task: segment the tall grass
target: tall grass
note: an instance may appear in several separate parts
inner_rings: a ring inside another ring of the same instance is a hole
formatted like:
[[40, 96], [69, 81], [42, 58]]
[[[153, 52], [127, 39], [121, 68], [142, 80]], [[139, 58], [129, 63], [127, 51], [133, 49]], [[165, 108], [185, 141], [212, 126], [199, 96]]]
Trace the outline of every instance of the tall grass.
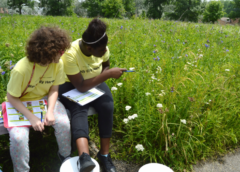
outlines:
[[[112, 91], [114, 97], [115, 109], [114, 113], [113, 142], [118, 147], [118, 151], [113, 153], [115, 158], [134, 161], [139, 163], [156, 162], [166, 164], [176, 171], [191, 170], [191, 165], [198, 160], [203, 160], [218, 153], [224, 153], [228, 148], [232, 148], [238, 145], [240, 135], [239, 128], [239, 80], [239, 58], [240, 54], [239, 39], [239, 26], [226, 26], [177, 22], [173, 21], [149, 20], [119, 20], [103, 19], [109, 26], [107, 33], [109, 37], [108, 45], [111, 53], [110, 62], [112, 67], [116, 66], [124, 68], [135, 68], [136, 73], [126, 73], [118, 80], [110, 79], [106, 82], [110, 88], [117, 87], [117, 91]], [[51, 23], [69, 31], [73, 40], [80, 38], [91, 19], [86, 18], [66, 17], [8, 16], [3, 16], [0, 20], [0, 64], [6, 73], [0, 79], [2, 87], [6, 88], [6, 81], [9, 77], [4, 76], [9, 73], [6, 63], [11, 60], [13, 64], [25, 55], [24, 48], [27, 39], [33, 31], [43, 24]], [[93, 126], [91, 136], [97, 136], [98, 129]], [[145, 149], [141, 152], [135, 148], [140, 143]], [[94, 116], [89, 122], [96, 125], [97, 121]], [[133, 114], [137, 114], [137, 118], [129, 119]], [[132, 106], [128, 111], [125, 106]], [[124, 84], [118, 87], [119, 82]], [[2, 101], [5, 96], [2, 92]]]

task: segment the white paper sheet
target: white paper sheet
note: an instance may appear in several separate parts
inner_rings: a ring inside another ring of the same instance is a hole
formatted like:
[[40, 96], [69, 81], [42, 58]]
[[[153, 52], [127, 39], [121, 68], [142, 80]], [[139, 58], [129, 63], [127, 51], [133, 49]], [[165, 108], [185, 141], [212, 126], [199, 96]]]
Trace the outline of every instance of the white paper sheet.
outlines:
[[70, 91], [63, 94], [61, 94], [72, 101], [74, 101], [82, 106], [83, 106], [89, 103], [98, 98], [104, 94], [104, 92], [99, 90], [100, 89], [92, 88], [92, 89], [84, 93], [79, 92], [77, 89], [70, 90]]

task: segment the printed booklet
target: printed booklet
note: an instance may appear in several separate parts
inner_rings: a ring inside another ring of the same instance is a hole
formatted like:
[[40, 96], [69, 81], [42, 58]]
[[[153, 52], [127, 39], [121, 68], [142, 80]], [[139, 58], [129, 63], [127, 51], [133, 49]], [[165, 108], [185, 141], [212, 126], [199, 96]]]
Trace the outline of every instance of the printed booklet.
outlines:
[[[4, 102], [3, 104], [2, 102], [2, 109], [4, 123], [4, 127], [7, 128], [16, 127], [31, 126], [31, 124], [27, 118], [11, 105], [12, 104], [8, 102]], [[37, 101], [27, 101], [22, 103], [31, 111], [29, 112], [31, 112], [43, 122], [47, 111], [47, 106], [46, 108], [47, 102], [46, 100], [39, 100]]]
[[82, 93], [80, 92], [76, 89], [71, 90], [63, 94], [62, 95], [70, 100], [75, 102], [82, 106], [83, 106], [89, 103], [103, 95], [105, 93], [101, 90], [96, 88], [93, 88], [91, 89], [86, 92]]

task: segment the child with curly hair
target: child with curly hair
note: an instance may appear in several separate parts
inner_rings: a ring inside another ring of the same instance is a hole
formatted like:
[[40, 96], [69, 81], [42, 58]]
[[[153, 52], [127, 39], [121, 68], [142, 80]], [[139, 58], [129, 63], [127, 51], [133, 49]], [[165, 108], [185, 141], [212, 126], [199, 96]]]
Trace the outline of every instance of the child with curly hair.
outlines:
[[[25, 57], [18, 61], [16, 65], [11, 72], [11, 76], [7, 88], [7, 97], [9, 102], [21, 113], [29, 120], [34, 130], [42, 132], [44, 130], [44, 126], [53, 126], [59, 149], [58, 154], [59, 157], [62, 162], [70, 157], [71, 149], [71, 144], [70, 123], [64, 106], [57, 100], [58, 96], [58, 91], [59, 85], [65, 82], [63, 67], [63, 62], [59, 59], [66, 49], [70, 48], [70, 39], [67, 33], [63, 30], [56, 27], [44, 27], [43, 26], [32, 34], [26, 46], [26, 57]], [[29, 148], [28, 144], [29, 140], [29, 127], [15, 127], [8, 129], [10, 137], [10, 153], [13, 164], [14, 172], [30, 172], [29, 161]], [[45, 116], [44, 123], [25, 107], [22, 101], [30, 101], [39, 100], [42, 99], [47, 99], [48, 105], [46, 116]]]

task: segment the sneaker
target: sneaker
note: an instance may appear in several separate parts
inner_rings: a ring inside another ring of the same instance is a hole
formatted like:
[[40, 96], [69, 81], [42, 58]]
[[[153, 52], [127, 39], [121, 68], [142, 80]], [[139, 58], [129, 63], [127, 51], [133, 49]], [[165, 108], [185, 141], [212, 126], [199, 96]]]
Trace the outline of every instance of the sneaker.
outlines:
[[95, 164], [91, 159], [91, 158], [88, 154], [83, 152], [81, 156], [79, 158], [77, 162], [77, 165], [79, 172], [90, 172], [94, 169], [96, 165]]
[[117, 172], [115, 167], [112, 162], [110, 154], [109, 153], [107, 157], [101, 155], [100, 152], [100, 150], [97, 155], [98, 158], [103, 167], [103, 172]]
[[61, 162], [63, 163], [67, 160], [71, 158], [70, 155], [66, 157], [64, 157], [61, 155], [60, 155], [59, 151], [57, 154]]

